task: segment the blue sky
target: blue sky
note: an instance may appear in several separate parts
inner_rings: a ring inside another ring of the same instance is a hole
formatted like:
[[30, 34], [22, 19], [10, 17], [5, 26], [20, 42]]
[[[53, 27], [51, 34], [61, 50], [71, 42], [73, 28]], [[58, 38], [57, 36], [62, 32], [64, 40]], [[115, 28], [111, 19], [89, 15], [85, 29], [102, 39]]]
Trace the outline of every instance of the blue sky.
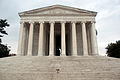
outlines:
[[8, 36], [4, 36], [4, 38], [2, 38], [4, 44], [9, 44], [7, 45], [11, 46], [11, 53], [17, 53], [18, 41], [19, 33], [20, 23], [20, 17], [18, 16], [18, 12], [21, 12], [29, 10], [43, 7], [48, 6], [55, 5], [57, 4], [69, 6], [78, 8], [90, 10], [98, 12], [97, 16], [96, 17], [96, 28], [98, 32], [98, 33], [97, 37], [98, 41], [99, 54], [101, 55], [105, 55], [106, 51], [105, 48], [109, 43], [114, 42], [117, 40], [120, 40], [120, 0], [0, 0], [0, 18], [5, 19], [7, 19], [9, 24], [10, 24], [10, 27], [6, 29], [9, 35]]

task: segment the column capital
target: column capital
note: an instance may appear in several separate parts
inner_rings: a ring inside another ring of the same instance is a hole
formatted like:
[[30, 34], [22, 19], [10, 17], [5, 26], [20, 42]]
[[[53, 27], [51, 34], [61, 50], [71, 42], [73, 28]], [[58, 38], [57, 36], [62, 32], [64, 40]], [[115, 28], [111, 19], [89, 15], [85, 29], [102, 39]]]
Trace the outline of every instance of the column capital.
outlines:
[[25, 22], [24, 21], [20, 21], [20, 24], [24, 24]]
[[96, 21], [91, 21], [91, 23], [96, 23]]
[[88, 22], [86, 21], [81, 21], [82, 24]]
[[66, 21], [62, 21], [59, 23], [66, 23]]
[[44, 23], [44, 21], [40, 21], [39, 23]]
[[77, 23], [77, 21], [71, 21], [71, 23]]
[[53, 23], [54, 25], [55, 21], [49, 21], [49, 23]]
[[33, 21], [28, 22], [31, 24], [32, 24], [36, 23]]

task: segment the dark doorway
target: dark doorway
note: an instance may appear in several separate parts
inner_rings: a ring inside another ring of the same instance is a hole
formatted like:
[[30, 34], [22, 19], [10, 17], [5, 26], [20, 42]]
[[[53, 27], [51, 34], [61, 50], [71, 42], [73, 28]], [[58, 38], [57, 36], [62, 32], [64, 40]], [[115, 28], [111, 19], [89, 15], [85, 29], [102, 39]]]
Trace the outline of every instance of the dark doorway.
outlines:
[[60, 35], [56, 35], [56, 52], [55, 56], [60, 56], [61, 52], [61, 36]]
[[66, 56], [69, 56], [68, 51], [68, 35], [66, 35]]

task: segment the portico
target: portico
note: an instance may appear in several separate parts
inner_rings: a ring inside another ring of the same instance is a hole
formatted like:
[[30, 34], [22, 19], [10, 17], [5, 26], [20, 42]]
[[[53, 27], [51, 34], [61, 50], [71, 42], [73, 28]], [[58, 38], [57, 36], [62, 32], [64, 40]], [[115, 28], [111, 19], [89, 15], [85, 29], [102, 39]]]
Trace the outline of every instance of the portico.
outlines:
[[20, 13], [19, 14], [21, 18], [20, 27], [20, 31], [18, 49], [18, 53], [19, 55], [28, 56], [78, 56], [82, 55], [84, 56], [93, 55], [98, 55], [97, 40], [96, 35], [95, 24], [95, 20], [96, 12], [89, 11], [85, 10], [80, 10], [78, 9], [65, 6], [58, 5], [54, 5], [54, 6], [47, 7], [39, 9], [28, 11]]

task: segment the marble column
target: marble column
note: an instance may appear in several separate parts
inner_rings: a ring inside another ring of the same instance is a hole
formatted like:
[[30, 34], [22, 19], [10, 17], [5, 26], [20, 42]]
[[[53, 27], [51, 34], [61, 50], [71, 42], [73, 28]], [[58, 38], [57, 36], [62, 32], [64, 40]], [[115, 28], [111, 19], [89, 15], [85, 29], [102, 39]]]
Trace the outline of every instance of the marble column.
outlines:
[[29, 34], [28, 45], [28, 54], [26, 55], [31, 56], [32, 56], [32, 52], [33, 42], [33, 36], [34, 26], [34, 22], [30, 22]]
[[24, 46], [24, 56], [28, 55], [27, 54], [28, 46], [28, 40], [29, 32], [28, 27], [28, 23], [26, 23], [25, 26], [25, 33]]
[[49, 51], [49, 56], [54, 56], [54, 22], [50, 22], [50, 38]]
[[77, 56], [77, 41], [76, 28], [76, 22], [72, 22], [72, 54], [73, 56]]
[[86, 56], [88, 55], [88, 49], [87, 40], [86, 27], [85, 23], [87, 22], [81, 22], [82, 24], [82, 39], [83, 43], [82, 41], [83, 45], [83, 55]]
[[44, 34], [44, 22], [38, 22], [40, 23], [39, 32], [39, 39], [38, 52], [38, 56], [43, 56], [44, 52], [43, 47], [44, 43], [43, 45], [44, 41], [43, 42], [44, 38], [43, 40], [44, 36], [43, 38]]
[[90, 29], [91, 35], [91, 41], [92, 51], [92, 55], [98, 55], [98, 48], [97, 41], [96, 32], [95, 25], [95, 21], [93, 21], [92, 20]]
[[88, 36], [87, 36], [88, 48], [88, 55], [91, 55], [91, 45], [90, 32], [90, 28], [91, 24], [88, 24], [87, 27], [87, 31], [86, 31]]
[[24, 35], [24, 22], [20, 22], [20, 28], [19, 37], [18, 50], [18, 55], [23, 55], [23, 51], [25, 50], [22, 50], [23, 48], [24, 43], [23, 45]]
[[62, 51], [61, 55], [64, 56], [66, 55], [66, 49], [65, 36], [65, 22], [61, 22], [61, 53]]

